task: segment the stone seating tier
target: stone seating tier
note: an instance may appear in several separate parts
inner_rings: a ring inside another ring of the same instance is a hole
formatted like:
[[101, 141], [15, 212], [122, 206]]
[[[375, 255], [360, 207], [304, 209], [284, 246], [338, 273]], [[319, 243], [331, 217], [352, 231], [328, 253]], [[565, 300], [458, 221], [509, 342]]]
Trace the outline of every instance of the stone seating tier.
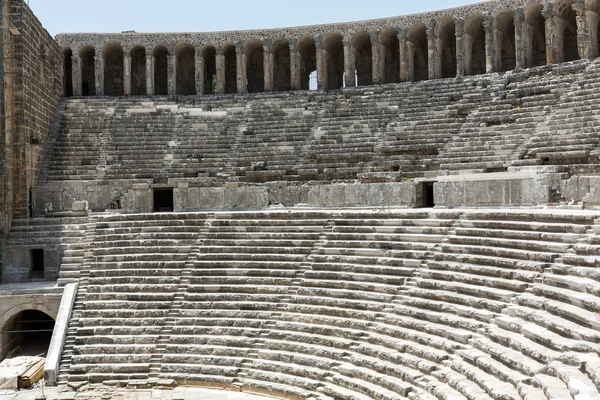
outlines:
[[600, 304], [600, 277], [593, 273], [597, 260], [597, 213], [565, 211], [399, 210], [373, 211], [299, 210], [156, 214], [92, 214], [89, 219], [93, 240], [81, 269], [80, 288], [70, 324], [59, 378], [61, 382], [152, 382], [163, 377], [182, 384], [254, 390], [268, 388], [279, 397], [327, 399], [552, 399], [561, 394], [574, 398], [599, 399], [600, 323], [594, 318]]
[[358, 179], [360, 174], [377, 173], [395, 174], [399, 179], [421, 177], [431, 171], [502, 171], [511, 166], [592, 164], [597, 162], [600, 142], [597, 138], [598, 120], [587, 118], [598, 111], [592, 88], [598, 79], [600, 64], [586, 61], [570, 63], [509, 73], [352, 89], [329, 93], [300, 92], [253, 95], [237, 95], [175, 100], [162, 97], [146, 98], [81, 98], [64, 100], [59, 117], [61, 127], [52, 139], [40, 183], [70, 180], [139, 180], [157, 177], [231, 179], [248, 183], [275, 181], [325, 181]]

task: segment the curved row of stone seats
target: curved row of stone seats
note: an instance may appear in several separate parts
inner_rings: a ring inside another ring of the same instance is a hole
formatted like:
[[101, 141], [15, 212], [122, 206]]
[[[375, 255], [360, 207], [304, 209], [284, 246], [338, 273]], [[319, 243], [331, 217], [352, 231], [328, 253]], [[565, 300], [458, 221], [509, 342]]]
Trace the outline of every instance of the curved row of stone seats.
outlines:
[[[491, 371], [518, 387], [532, 378], [534, 386], [541, 386], [545, 392], [568, 393], [576, 398], [598, 398], [594, 374], [581, 377], [579, 386], [575, 385], [576, 377], [558, 374], [547, 366], [553, 362], [565, 369], [569, 365], [586, 366], [588, 354], [593, 354], [592, 360], [597, 360], [598, 350], [597, 339], [599, 332], [576, 324], [585, 316], [569, 316], [567, 312], [533, 307], [547, 302], [539, 294], [550, 289], [545, 284], [547, 273], [557, 257], [568, 252], [586, 238], [587, 230], [597, 216], [593, 214], [565, 215], [558, 213], [525, 213], [474, 212], [463, 215], [454, 232], [442, 246], [444, 251], [436, 255], [419, 274], [415, 287], [408, 290], [410, 298], [400, 302], [403, 306], [418, 307], [432, 314], [428, 318], [446, 318], [450, 314], [468, 318], [462, 325], [473, 331], [465, 339], [475, 350], [458, 352], [467, 364]], [[465, 364], [451, 367], [460, 371]], [[483, 326], [473, 321], [485, 322]]]
[[[87, 243], [84, 239], [89, 222], [87, 217], [32, 218], [16, 218], [11, 221], [11, 228], [7, 239], [2, 248], [7, 250], [3, 255], [5, 264], [3, 273], [6, 280], [14, 282], [23, 282], [32, 278], [49, 280], [64, 279], [78, 279]], [[35, 276], [28, 269], [23, 267], [24, 260], [30, 259], [24, 253], [32, 249], [42, 249], [46, 251], [43, 275]], [[54, 255], [57, 259], [52, 259], [50, 255]], [[57, 263], [62, 259], [62, 265]], [[14, 255], [20, 251], [21, 255]]]
[[[557, 274], [550, 273], [576, 256], [588, 261], [595, 238], [590, 229], [598, 216], [594, 213], [457, 211], [305, 211], [299, 210], [198, 214], [122, 215], [105, 217], [97, 226], [96, 260], [91, 266], [89, 285], [75, 339], [74, 355], [63, 379], [97, 382], [140, 380], [147, 383], [164, 377], [184, 383], [257, 390], [270, 388], [278, 394], [296, 398], [349, 399], [447, 398], [462, 399], [598, 398], [599, 368], [598, 327], [592, 323], [576, 325], [582, 314], [571, 316], [547, 305]], [[158, 233], [174, 234], [175, 225], [181, 231], [191, 226], [197, 240], [193, 244], [180, 237], [188, 259], [167, 270], [159, 261], [117, 261], [123, 254], [118, 240], [159, 240]], [[589, 295], [559, 292], [565, 306], [594, 307], [596, 295], [588, 281]], [[144, 222], [141, 231], [139, 218], [149, 218], [151, 223]], [[138, 235], [152, 232], [151, 237], [136, 239]], [[140, 290], [131, 291], [136, 280]]]

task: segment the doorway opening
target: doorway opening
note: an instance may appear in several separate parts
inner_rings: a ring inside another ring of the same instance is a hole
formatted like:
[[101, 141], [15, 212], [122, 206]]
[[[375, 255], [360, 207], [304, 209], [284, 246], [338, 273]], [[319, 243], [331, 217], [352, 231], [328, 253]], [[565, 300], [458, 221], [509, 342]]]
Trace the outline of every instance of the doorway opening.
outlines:
[[434, 185], [435, 182], [423, 182], [418, 185], [420, 186], [417, 194], [421, 195], [420, 196], [420, 208], [435, 208]]
[[174, 212], [173, 188], [163, 188], [161, 189], [154, 189], [153, 193], [154, 201], [154, 212]]
[[2, 333], [2, 355], [5, 357], [30, 356], [40, 356], [45, 357], [47, 353], [51, 339], [55, 323], [54, 319], [43, 312], [36, 310], [26, 310], [21, 312], [9, 320], [3, 328]]
[[32, 279], [44, 279], [44, 249], [31, 249], [31, 263], [32, 261], [31, 275]]

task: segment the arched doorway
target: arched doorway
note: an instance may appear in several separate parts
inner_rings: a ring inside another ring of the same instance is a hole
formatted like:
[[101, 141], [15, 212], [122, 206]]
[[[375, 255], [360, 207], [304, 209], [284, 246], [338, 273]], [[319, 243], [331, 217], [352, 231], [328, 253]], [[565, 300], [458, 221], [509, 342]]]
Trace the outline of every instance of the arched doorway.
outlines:
[[4, 325], [2, 329], [2, 357], [31, 356], [41, 355], [46, 357], [55, 323], [54, 319], [47, 314], [41, 311], [32, 309], [28, 309], [19, 312], [10, 318]]
[[528, 6], [525, 11], [526, 33], [527, 37], [525, 49], [526, 65], [530, 67], [545, 65], [547, 63], [546, 46], [545, 24], [545, 20], [542, 14], [542, 4], [535, 3]]
[[383, 79], [383, 83], [395, 83], [400, 82], [400, 59], [398, 33], [397, 29], [393, 28], [386, 28], [380, 32], [380, 41], [383, 55], [382, 60], [384, 66], [383, 69], [384, 74]]
[[154, 70], [154, 87], [155, 95], [168, 95], [168, 51], [166, 47], [160, 45], [153, 48]]
[[303, 90], [307, 90], [311, 89], [310, 85], [311, 79], [311, 74], [314, 73], [315, 83], [316, 81], [316, 72], [317, 68], [316, 61], [316, 47], [314, 37], [306, 37], [298, 40], [298, 49], [300, 68], [299, 67], [300, 75], [299, 79], [300, 83], [299, 89]]
[[95, 49], [90, 46], [84, 46], [79, 50], [79, 54], [81, 65], [81, 82], [82, 96], [96, 96], [95, 75]]
[[323, 48], [325, 52], [324, 54], [327, 74], [327, 84], [325, 89], [330, 90], [338, 89], [342, 88], [344, 84], [343, 80], [344, 68], [344, 47], [341, 34], [328, 34], [323, 40]]
[[449, 18], [443, 18], [439, 21], [438, 28], [439, 45], [438, 49], [440, 70], [442, 78], [451, 78], [456, 77], [457, 73], [456, 43], [455, 26], [454, 19]]
[[136, 46], [130, 51], [131, 63], [131, 95], [146, 95], [146, 55], [144, 47], [140, 46]]
[[124, 70], [123, 60], [124, 56], [122, 47], [117, 43], [109, 43], [104, 46], [102, 54], [104, 62], [104, 94], [108, 96], [121, 96], [124, 92], [123, 70]]
[[273, 91], [287, 91], [291, 90], [291, 62], [289, 41], [286, 39], [279, 39], [274, 41], [271, 48], [271, 52], [273, 56]]
[[222, 49], [225, 65], [225, 70], [224, 74], [225, 82], [225, 93], [229, 94], [233, 93], [237, 93], [237, 59], [236, 48], [234, 44], [228, 44], [223, 46], [223, 51]]
[[193, 46], [187, 43], [180, 43], [175, 47], [176, 67], [176, 94], [183, 95], [196, 95], [195, 70], [195, 50]]
[[62, 55], [63, 53], [63, 60], [64, 64], [63, 71], [63, 75], [64, 79], [63, 80], [64, 84], [63, 91], [65, 97], [69, 97], [73, 96], [72, 68], [72, 54], [73, 56], [72, 49], [68, 48], [63, 50]]
[[466, 75], [475, 75], [484, 74], [486, 71], [485, 44], [485, 31], [483, 23], [483, 18], [481, 14], [477, 13], [472, 15], [466, 20], [465, 25], [464, 45], [465, 49], [465, 63]]
[[497, 49], [497, 58], [498, 71], [502, 72], [516, 69], [516, 58], [515, 35], [514, 15], [512, 10], [507, 9], [499, 11], [496, 16], [497, 37], [499, 49]]
[[373, 58], [370, 34], [371, 33], [363, 31], [356, 34], [352, 40], [352, 46], [354, 50], [355, 67], [357, 72], [357, 86], [365, 86], [373, 84]]
[[558, 36], [562, 39], [559, 42], [559, 52], [563, 56], [559, 58], [558, 62], [564, 62], [578, 60], [579, 58], [578, 40], [576, 14], [575, 10], [573, 8], [573, 0], [563, 0], [557, 2], [555, 6], [557, 9], [557, 13], [562, 20], [562, 29]]
[[407, 46], [408, 46], [408, 57], [409, 65], [408, 72], [410, 80], [415, 81], [428, 80], [428, 45], [426, 27], [424, 24], [417, 24], [409, 30]]
[[245, 46], [247, 86], [248, 93], [264, 92], [264, 50], [262, 41], [255, 39], [247, 42]]
[[217, 74], [216, 63], [216, 50], [214, 46], [207, 46], [202, 49], [202, 56], [204, 59], [204, 63], [205, 67], [204, 71], [204, 75], [202, 78], [204, 81], [204, 92], [201, 94], [215, 94], [217, 91], [216, 78]]

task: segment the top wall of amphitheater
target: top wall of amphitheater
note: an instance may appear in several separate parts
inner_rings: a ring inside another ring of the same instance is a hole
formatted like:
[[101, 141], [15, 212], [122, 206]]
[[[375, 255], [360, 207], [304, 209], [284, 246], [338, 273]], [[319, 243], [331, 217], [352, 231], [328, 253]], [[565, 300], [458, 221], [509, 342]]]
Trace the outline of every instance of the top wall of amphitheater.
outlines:
[[195, 95], [318, 89], [328, 90], [355, 86], [425, 80], [506, 71], [599, 56], [600, 0], [496, 0], [440, 11], [367, 21], [279, 29], [201, 33], [120, 33], [110, 34], [78, 33], [57, 35], [57, 42], [63, 47], [65, 79], [65, 95]]
[[363, 31], [376, 32], [382, 29], [402, 27], [406, 29], [418, 24], [429, 24], [432, 19], [439, 19], [445, 17], [468, 19], [471, 15], [479, 13], [493, 13], [507, 9], [516, 9], [526, 7], [531, 4], [545, 4], [544, 0], [493, 0], [460, 7], [410, 15], [362, 21], [260, 30], [232, 31], [197, 33], [92, 33], [66, 33], [58, 34], [56, 38], [58, 42], [62, 47], [71, 49], [75, 52], [82, 46], [90, 45], [100, 50], [107, 42], [114, 41], [120, 43], [125, 49], [140, 45], [147, 48], [159, 44], [170, 45], [174, 47], [177, 42], [184, 41], [196, 46], [221, 45], [228, 43], [235, 43], [257, 38], [261, 39], [294, 38], [299, 39], [306, 36], [313, 36], [330, 33], [351, 34]]

